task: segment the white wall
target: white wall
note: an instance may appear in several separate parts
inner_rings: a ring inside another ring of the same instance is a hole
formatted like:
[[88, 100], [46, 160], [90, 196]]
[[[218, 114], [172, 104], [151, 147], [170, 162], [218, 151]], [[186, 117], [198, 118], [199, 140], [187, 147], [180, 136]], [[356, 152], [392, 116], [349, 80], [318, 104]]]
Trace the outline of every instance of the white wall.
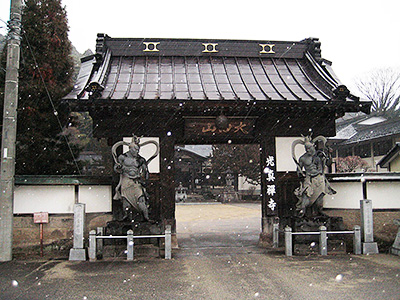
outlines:
[[350, 209], [359, 209], [360, 205], [359, 201], [363, 198], [361, 182], [331, 182], [331, 186], [337, 193], [334, 195], [326, 195], [324, 198], [324, 208]]
[[[35, 212], [46, 212], [55, 214], [60, 213], [73, 213], [73, 206], [75, 202], [75, 187], [72, 185], [23, 185], [15, 187], [14, 196], [14, 214], [31, 214]], [[79, 192], [78, 196], [79, 202], [86, 204], [86, 213], [103, 212], [111, 212], [112, 195], [111, 186], [83, 186], [79, 186]]]
[[[297, 140], [302, 138], [300, 137], [278, 137], [275, 139], [276, 145], [276, 153], [277, 171], [279, 172], [296, 171], [296, 165], [293, 160], [292, 157], [291, 149], [293, 141]], [[305, 153], [304, 146], [300, 144], [296, 146], [295, 151], [297, 159]]]
[[367, 182], [367, 197], [372, 200], [373, 208], [392, 209], [400, 209], [400, 182], [380, 182], [376, 181], [374, 182]]
[[[331, 182], [331, 186], [338, 192], [334, 195], [326, 195], [324, 198], [324, 208], [347, 209], [360, 209], [360, 201], [363, 197], [362, 190], [362, 186], [361, 182], [345, 182]], [[367, 184], [367, 198], [372, 200], [373, 209], [400, 209], [400, 181], [369, 181]]]
[[55, 185], [47, 186], [39, 186], [26, 185], [22, 186], [16, 186], [14, 193], [14, 213], [20, 214], [37, 212], [62, 213], [73, 213], [73, 205], [75, 201], [74, 187], [73, 185], [59, 186]]
[[84, 186], [79, 186], [79, 202], [86, 204], [86, 212], [90, 213], [101, 212], [112, 212], [112, 186], [97, 186], [99, 185], [91, 186]]
[[[140, 149], [139, 154], [147, 160], [154, 154], [156, 150], [156, 146], [153, 144], [147, 144], [149, 145], [142, 146]], [[150, 173], [159, 173], [160, 171], [160, 155], [158, 154], [159, 155], [148, 164], [148, 168]], [[141, 137], [140, 139], [140, 143], [146, 142], [147, 141], [152, 140], [158, 143], [159, 145], [159, 138], [157, 137]], [[130, 143], [132, 139], [132, 137], [125, 137], [124, 136], [123, 141]], [[123, 146], [123, 153], [124, 153], [129, 150], [128, 146]]]

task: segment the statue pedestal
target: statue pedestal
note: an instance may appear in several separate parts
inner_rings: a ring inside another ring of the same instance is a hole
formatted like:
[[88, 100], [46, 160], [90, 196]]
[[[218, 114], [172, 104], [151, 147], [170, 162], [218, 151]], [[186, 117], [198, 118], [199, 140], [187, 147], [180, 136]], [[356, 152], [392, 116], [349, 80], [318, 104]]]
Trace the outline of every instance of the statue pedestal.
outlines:
[[[325, 226], [328, 231], [343, 231], [345, 228], [341, 217], [318, 216], [312, 217], [306, 217], [290, 216], [292, 217], [281, 218], [280, 228], [284, 228], [287, 226], [291, 227], [293, 232], [319, 232], [321, 226]], [[319, 235], [293, 235], [293, 242], [294, 246], [293, 251], [298, 255], [310, 255], [319, 253]], [[329, 253], [342, 254], [346, 253], [346, 243], [343, 236], [337, 235], [333, 235], [329, 237], [328, 249], [327, 250]]]
[[162, 234], [161, 225], [158, 223], [142, 222], [122, 221], [114, 220], [107, 223], [106, 227], [104, 229], [105, 235], [122, 236], [127, 235], [128, 230], [132, 230], [134, 235], [153, 235]]
[[[108, 224], [104, 227], [98, 227], [97, 231], [99, 235], [112, 236], [127, 236], [128, 231], [132, 231], [134, 236], [144, 236], [159, 235], [163, 234], [162, 225], [158, 223], [153, 223], [144, 221], [142, 222], [136, 221], [134, 222], [127, 220], [122, 221], [114, 220], [106, 223]], [[123, 238], [121, 239], [105, 239], [100, 246], [96, 246], [100, 249], [100, 254], [96, 254], [98, 259], [107, 258], [120, 257], [125, 255], [127, 247], [127, 240]], [[146, 238], [134, 239], [134, 250], [135, 256], [156, 257], [160, 257], [160, 247], [161, 249], [160, 239], [155, 237], [150, 237]]]

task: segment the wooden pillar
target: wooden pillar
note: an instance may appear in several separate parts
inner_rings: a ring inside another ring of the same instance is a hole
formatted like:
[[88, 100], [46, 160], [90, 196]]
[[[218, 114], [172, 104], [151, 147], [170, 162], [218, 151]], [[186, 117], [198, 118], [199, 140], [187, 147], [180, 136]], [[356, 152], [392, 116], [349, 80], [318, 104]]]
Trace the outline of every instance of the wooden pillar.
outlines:
[[173, 248], [177, 248], [178, 244], [176, 234], [175, 205], [175, 164], [174, 160], [175, 146], [175, 137], [168, 135], [160, 136], [160, 191], [161, 213], [161, 218], [164, 224], [165, 229], [169, 224], [172, 230], [171, 239], [171, 243]]
[[171, 225], [175, 233], [175, 180], [174, 175], [175, 171], [174, 153], [175, 139], [171, 136], [166, 135], [160, 137], [160, 181], [161, 189], [160, 193], [161, 207], [161, 217], [164, 221], [164, 225]]
[[266, 246], [270, 244], [272, 245], [273, 229], [273, 225], [278, 219], [278, 206], [279, 202], [277, 198], [276, 181], [276, 154], [275, 137], [264, 137], [260, 142], [260, 155], [261, 177], [262, 206], [262, 231], [260, 235], [260, 244]]

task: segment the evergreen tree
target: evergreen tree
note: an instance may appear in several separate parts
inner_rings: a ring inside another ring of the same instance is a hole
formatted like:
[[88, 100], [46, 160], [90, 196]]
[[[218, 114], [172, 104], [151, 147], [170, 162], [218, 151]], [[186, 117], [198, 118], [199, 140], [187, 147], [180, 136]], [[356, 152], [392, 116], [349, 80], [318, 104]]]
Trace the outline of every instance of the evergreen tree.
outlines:
[[[26, 0], [23, 8], [22, 21], [21, 59], [19, 81], [19, 96], [17, 126], [17, 141], [16, 174], [50, 175], [55, 174], [73, 174], [79, 172], [75, 160], [79, 152], [79, 147], [66, 141], [68, 118], [68, 108], [61, 103], [61, 99], [72, 89], [73, 62], [70, 56], [71, 50], [71, 44], [68, 38], [68, 29], [66, 11], [61, 5], [61, 0]], [[0, 83], [4, 86], [4, 81]]]

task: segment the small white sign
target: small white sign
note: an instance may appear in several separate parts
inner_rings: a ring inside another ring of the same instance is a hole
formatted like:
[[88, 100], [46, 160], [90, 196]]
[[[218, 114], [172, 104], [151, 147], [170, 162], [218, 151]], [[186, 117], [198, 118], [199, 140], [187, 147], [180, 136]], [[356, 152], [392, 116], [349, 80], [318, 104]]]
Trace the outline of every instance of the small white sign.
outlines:
[[49, 217], [48, 212], [35, 212], [34, 215], [34, 223], [48, 223], [49, 221]]

